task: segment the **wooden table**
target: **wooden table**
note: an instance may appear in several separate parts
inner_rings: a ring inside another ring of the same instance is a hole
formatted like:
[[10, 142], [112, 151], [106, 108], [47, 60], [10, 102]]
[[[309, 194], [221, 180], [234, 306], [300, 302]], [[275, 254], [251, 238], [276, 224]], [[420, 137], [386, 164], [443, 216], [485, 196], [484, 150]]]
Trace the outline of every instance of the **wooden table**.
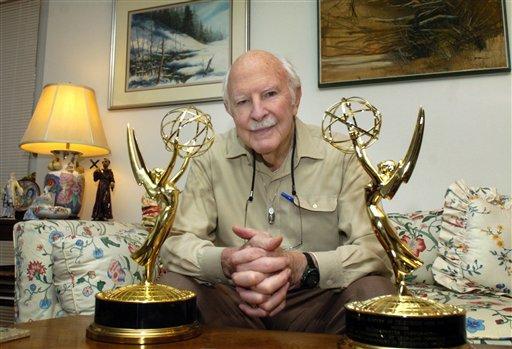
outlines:
[[[325, 349], [337, 347], [340, 336], [327, 334], [255, 330], [231, 328], [217, 328], [203, 327], [203, 332], [200, 336], [186, 341], [164, 344], [154, 344], [145, 346], [114, 344], [93, 341], [85, 337], [85, 330], [92, 321], [92, 316], [73, 316], [20, 324], [15, 327], [30, 329], [31, 333], [30, 337], [19, 339], [9, 342], [0, 344], [1, 349], [49, 349], [118, 348], [136, 348], [140, 349], [181, 348], [185, 349], [196, 348], [237, 348], [277, 348], [320, 348]], [[474, 347], [480, 349], [498, 349], [507, 347], [499, 346], [475, 345]]]
[[[340, 336], [325, 334], [310, 334], [294, 332], [266, 331], [232, 328], [215, 328], [203, 327], [203, 332], [200, 336], [186, 341], [164, 344], [153, 344], [144, 346], [144, 348], [154, 349], [167, 348], [181, 348], [185, 349], [196, 348], [224, 348], [229, 349], [254, 348], [336, 348]], [[61, 349], [104, 348], [139, 348], [143, 346], [114, 344], [93, 341], [85, 337], [86, 328], [92, 321], [92, 316], [73, 316], [20, 324], [15, 327], [30, 329], [31, 333], [30, 337], [0, 344], [1, 349], [52, 349], [57, 348]]]

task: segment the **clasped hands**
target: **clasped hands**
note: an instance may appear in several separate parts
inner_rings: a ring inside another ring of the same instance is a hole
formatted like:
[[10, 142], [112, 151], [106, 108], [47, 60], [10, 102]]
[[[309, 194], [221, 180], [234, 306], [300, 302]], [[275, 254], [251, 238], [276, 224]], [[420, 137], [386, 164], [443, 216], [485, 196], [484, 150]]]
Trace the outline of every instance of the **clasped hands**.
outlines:
[[233, 281], [235, 288], [243, 302], [238, 306], [247, 315], [253, 317], [261, 317], [272, 316], [280, 312], [286, 306], [286, 297], [288, 290], [299, 286], [301, 277], [307, 264], [305, 257], [301, 252], [293, 251], [284, 251], [281, 247], [282, 237], [273, 237], [263, 231], [258, 231], [253, 229], [234, 226], [232, 231], [238, 236], [248, 241], [241, 248], [224, 248], [221, 257], [221, 263], [225, 275]]

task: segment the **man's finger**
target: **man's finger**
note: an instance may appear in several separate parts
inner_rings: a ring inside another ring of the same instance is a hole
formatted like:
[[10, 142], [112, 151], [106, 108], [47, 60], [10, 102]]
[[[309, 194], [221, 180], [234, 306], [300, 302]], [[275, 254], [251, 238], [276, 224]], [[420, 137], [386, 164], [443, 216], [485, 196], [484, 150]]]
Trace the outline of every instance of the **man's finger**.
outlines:
[[277, 236], [275, 237], [269, 236], [266, 234], [257, 234], [251, 238], [248, 243], [252, 246], [261, 248], [268, 251], [273, 251], [275, 250], [281, 245], [283, 238], [282, 236]]
[[271, 295], [280, 289], [287, 283], [290, 281], [291, 271], [288, 267], [279, 273], [270, 276], [266, 278], [255, 286], [251, 288], [252, 290], [262, 294]]
[[260, 231], [255, 229], [242, 227], [238, 226], [233, 226], [232, 229], [235, 234], [241, 238], [248, 240], [247, 245], [255, 247], [259, 247], [264, 249], [268, 251], [272, 251], [278, 248], [281, 243], [283, 238], [281, 236], [273, 237], [268, 233], [264, 231]]
[[258, 305], [263, 303], [269, 300], [270, 296], [256, 292], [246, 288], [240, 287], [236, 287], [236, 290], [242, 300], [250, 305]]
[[249, 271], [243, 272], [236, 272], [232, 273], [231, 278], [234, 284], [238, 286], [246, 288], [250, 288], [255, 286], [262, 282], [268, 275], [259, 272]]
[[268, 274], [282, 271], [284, 269], [288, 266], [288, 258], [284, 257], [261, 257], [254, 260], [250, 262], [236, 265], [236, 271], [255, 271]]
[[270, 312], [268, 316], [271, 317], [277, 314], [285, 308], [286, 304], [286, 302], [282, 302], [282, 303], [271, 312]]
[[236, 225], [232, 227], [233, 232], [238, 236], [243, 239], [249, 240], [250, 239], [254, 236], [258, 234], [267, 234], [263, 232], [255, 229], [238, 226], [237, 227]]
[[[282, 288], [275, 293], [265, 302], [259, 305], [259, 308], [263, 310], [267, 313], [275, 315], [279, 311], [277, 311], [279, 307], [284, 308], [284, 305], [286, 301], [286, 297], [289, 286], [289, 283], [286, 283]], [[276, 312], [273, 311], [276, 310]]]
[[235, 266], [240, 265], [238, 264], [248, 263], [253, 261], [261, 257], [265, 256], [268, 252], [260, 248], [250, 247], [234, 252], [231, 256], [231, 263]]

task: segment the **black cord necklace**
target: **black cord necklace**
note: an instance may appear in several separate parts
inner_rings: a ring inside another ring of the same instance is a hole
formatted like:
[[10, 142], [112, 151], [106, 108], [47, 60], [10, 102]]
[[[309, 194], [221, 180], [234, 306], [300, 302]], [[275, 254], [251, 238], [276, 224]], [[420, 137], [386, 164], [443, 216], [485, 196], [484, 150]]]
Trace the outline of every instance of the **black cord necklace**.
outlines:
[[[256, 154], [254, 150], [252, 150], [252, 159], [253, 157], [252, 166], [252, 176], [251, 187], [248, 198], [246, 202], [245, 214], [244, 221], [244, 226], [246, 226], [247, 216], [247, 212], [248, 204], [254, 200], [255, 177], [256, 173]], [[292, 197], [297, 197], [296, 193], [294, 169], [296, 145], [296, 127], [294, 123], [294, 130], [292, 146], [291, 163]], [[267, 217], [269, 224], [273, 224], [275, 220], [275, 210], [270, 206], [267, 213]]]

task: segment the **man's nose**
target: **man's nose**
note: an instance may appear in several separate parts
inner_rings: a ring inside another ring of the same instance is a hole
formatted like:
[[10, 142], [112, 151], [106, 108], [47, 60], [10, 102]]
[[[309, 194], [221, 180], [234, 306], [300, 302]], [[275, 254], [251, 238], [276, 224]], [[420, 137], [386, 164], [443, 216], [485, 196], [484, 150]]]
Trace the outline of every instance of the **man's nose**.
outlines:
[[259, 98], [254, 98], [252, 102], [251, 117], [252, 119], [257, 120], [261, 120], [266, 114], [266, 110], [263, 103], [262, 102]]

